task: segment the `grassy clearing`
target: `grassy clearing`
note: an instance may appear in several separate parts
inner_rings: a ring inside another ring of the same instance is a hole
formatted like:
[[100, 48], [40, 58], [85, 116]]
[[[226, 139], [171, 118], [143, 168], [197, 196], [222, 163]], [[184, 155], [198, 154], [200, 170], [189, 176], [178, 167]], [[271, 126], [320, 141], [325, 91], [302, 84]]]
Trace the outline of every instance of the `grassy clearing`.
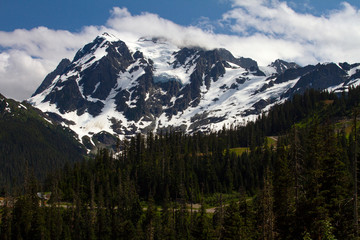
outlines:
[[[345, 120], [341, 120], [335, 124], [335, 129], [336, 131], [340, 131], [344, 130], [347, 138], [350, 134], [353, 130], [354, 126], [354, 120], [352, 119], [343, 119]], [[357, 121], [357, 128], [359, 131], [360, 121]]]
[[230, 154], [234, 153], [235, 154], [238, 156], [240, 156], [245, 152], [249, 152], [250, 150], [249, 148], [245, 147], [240, 147], [236, 148], [232, 148], [228, 150], [230, 150]]
[[276, 147], [277, 145], [278, 140], [278, 136], [268, 136], [267, 139], [268, 147]]
[[[236, 156], [240, 156], [244, 153], [248, 153], [250, 152], [250, 148], [246, 147], [238, 147], [236, 148], [230, 148], [230, 154], [235, 154]], [[277, 146], [278, 136], [268, 136], [267, 139], [267, 143], [269, 148], [271, 147], [275, 147]], [[224, 153], [225, 155], [225, 150]]]
[[[186, 208], [188, 212], [198, 212], [201, 210], [201, 206], [204, 205], [207, 214], [212, 214], [215, 212], [216, 208], [220, 206], [221, 202], [224, 208], [225, 207], [229, 205], [232, 201], [238, 202], [240, 198], [240, 193], [236, 192], [232, 192], [234, 193], [217, 193], [206, 196], [203, 197], [202, 202], [203, 203], [186, 203]], [[185, 203], [177, 202], [170, 202], [168, 206], [171, 209], [180, 209], [181, 205]], [[147, 211], [148, 207], [148, 202], [142, 200], [141, 205], [143, 211]], [[162, 209], [162, 205], [154, 205], [155, 212], [158, 214], [161, 213]], [[251, 203], [254, 198], [255, 197], [246, 197], [246, 201], [251, 204]]]

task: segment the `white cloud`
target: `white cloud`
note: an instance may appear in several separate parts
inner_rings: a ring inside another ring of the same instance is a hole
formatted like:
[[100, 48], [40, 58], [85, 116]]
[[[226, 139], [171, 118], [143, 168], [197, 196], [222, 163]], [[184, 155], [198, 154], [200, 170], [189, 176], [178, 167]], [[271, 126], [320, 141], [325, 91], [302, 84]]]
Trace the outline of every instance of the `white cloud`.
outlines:
[[72, 58], [77, 50], [92, 39], [102, 31], [102, 28], [92, 27], [85, 27], [81, 33], [72, 33], [68, 31], [58, 30], [53, 30], [43, 27], [39, 27], [30, 30], [18, 29], [12, 32], [0, 32], [0, 47], [5, 49], [0, 54], [0, 92], [6, 96], [20, 100], [30, 97], [31, 95], [41, 83], [45, 76], [55, 68], [62, 58]]
[[[342, 7], [327, 14], [318, 17], [313, 15], [295, 12], [286, 2], [274, 0], [275, 1], [261, 0], [233, 0], [233, 9], [223, 15], [223, 22], [235, 33], [246, 36], [250, 33], [256, 32], [257, 35], [267, 36], [277, 40], [301, 44], [304, 48], [303, 56], [295, 57], [295, 59], [304, 64], [312, 58], [321, 61], [359, 61], [360, 51], [359, 45], [360, 39], [360, 11], [346, 2], [342, 3]], [[290, 53], [287, 58], [293, 58]]]
[[[207, 48], [225, 47], [238, 57], [242, 56], [254, 58], [261, 65], [265, 65], [278, 58], [297, 62], [304, 65], [327, 61], [336, 61], [360, 62], [360, 50], [359, 46], [360, 38], [360, 11], [347, 3], [343, 3], [339, 9], [330, 12], [326, 15], [318, 16], [296, 12], [286, 2], [277, 0], [231, 0], [233, 9], [223, 14], [223, 18], [211, 27], [214, 21], [203, 17], [197, 26], [182, 26], [151, 13], [143, 13], [139, 15], [133, 15], [125, 8], [114, 7], [105, 26], [86, 26], [81, 32], [75, 33], [63, 30], [52, 30], [44, 27], [40, 27], [29, 30], [19, 29], [12, 32], [0, 32], [0, 60], [0, 92], [6, 96], [21, 100], [30, 96], [40, 84], [46, 74], [53, 70], [62, 58], [66, 57], [71, 59], [77, 50], [103, 32], [108, 31], [125, 41], [143, 36], [148, 37], [161, 37], [166, 38], [179, 46], [201, 46]], [[233, 31], [231, 35], [214, 33], [219, 26], [223, 27], [222, 32], [226, 30]]]
[[12, 50], [8, 53], [2, 53], [0, 56], [0, 66], [1, 88], [6, 91], [2, 92], [5, 96], [10, 96], [16, 99], [22, 99], [24, 96], [24, 94], [30, 95], [33, 91], [34, 83], [31, 81], [34, 79], [41, 79], [47, 72], [41, 63], [35, 59], [29, 56], [26, 52], [18, 50]]
[[6, 70], [7, 72], [7, 68], [9, 64], [8, 62], [9, 58], [9, 54], [3, 53], [1, 53], [0, 56], [0, 74], [5, 72]]
[[111, 16], [107, 23], [107, 26], [112, 29], [119, 32], [119, 33], [128, 32], [132, 33], [138, 36], [153, 37], [162, 37], [167, 39], [171, 41], [175, 44], [179, 46], [194, 46], [203, 45], [207, 46], [206, 40], [213, 38], [213, 34], [207, 32], [197, 27], [191, 26], [186, 27], [176, 24], [171, 21], [162, 18], [155, 14], [149, 13], [143, 13], [139, 15], [133, 16], [126, 9], [122, 9], [115, 7], [112, 12]]
[[344, 2], [341, 8], [319, 17], [308, 14], [298, 13], [288, 6], [286, 2], [274, 0], [233, 0], [233, 9], [223, 14], [223, 18], [218, 22], [225, 28], [231, 29], [235, 33], [231, 35], [217, 34], [213, 33], [213, 29], [209, 27], [210, 21], [205, 21], [206, 25], [205, 30], [192, 26], [184, 27], [162, 18], [155, 14], [145, 13], [133, 17], [126, 9], [115, 8], [107, 24], [111, 28], [121, 32], [130, 32], [141, 35], [164, 37], [181, 46], [202, 46], [207, 48], [224, 47], [238, 56], [250, 57], [258, 61], [260, 65], [265, 65], [278, 58], [297, 62], [301, 64], [314, 64], [318, 62], [333, 61], [337, 62], [344, 61], [359, 62], [360, 49], [357, 44], [360, 40], [360, 17], [359, 10]]
[[222, 47], [227, 49], [237, 56], [251, 57], [255, 59], [261, 64], [267, 64], [277, 58], [290, 59], [301, 56], [304, 49], [298, 42], [290, 42], [264, 35], [256, 34], [244, 37], [233, 35], [215, 34], [209, 26], [210, 22], [206, 22], [206, 29], [204, 30], [194, 26], [190, 26], [184, 27], [162, 18], [155, 14], [147, 13], [142, 13], [141, 15], [133, 16], [125, 9], [114, 8], [111, 16], [107, 23], [108, 27], [120, 33], [126, 32], [130, 32], [139, 36], [150, 36], [166, 38], [178, 46], [199, 46], [209, 49]]

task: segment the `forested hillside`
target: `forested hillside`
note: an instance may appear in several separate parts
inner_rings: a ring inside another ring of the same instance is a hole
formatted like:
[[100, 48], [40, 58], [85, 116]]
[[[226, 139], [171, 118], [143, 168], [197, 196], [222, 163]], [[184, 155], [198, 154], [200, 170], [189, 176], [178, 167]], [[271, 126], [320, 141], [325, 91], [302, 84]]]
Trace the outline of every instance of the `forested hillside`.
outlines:
[[25, 172], [32, 172], [39, 180], [43, 181], [47, 173], [57, 168], [63, 167], [65, 162], [75, 162], [81, 160], [86, 152], [74, 138], [71, 132], [60, 125], [53, 124], [45, 120], [41, 112], [25, 102], [21, 103], [6, 98], [0, 95], [0, 168], [0, 190], [3, 191], [12, 189], [23, 184]]
[[[360, 94], [360, 88], [353, 88], [339, 96], [332, 93], [309, 90], [303, 95], [295, 95], [291, 100], [272, 108], [267, 115], [263, 115], [255, 122], [208, 134], [186, 135], [180, 132], [175, 132], [144, 136], [139, 134], [128, 141], [119, 144], [116, 153], [103, 149], [93, 158], [79, 163], [69, 164], [48, 176], [45, 182], [40, 182], [30, 174], [25, 177], [24, 193], [19, 196], [6, 195], [5, 206], [1, 208], [0, 239], [356, 239], [358, 233], [356, 199], [356, 172], [354, 168], [358, 161], [359, 133], [358, 126]], [[35, 193], [40, 191], [51, 191], [52, 195], [46, 207], [41, 207]]]

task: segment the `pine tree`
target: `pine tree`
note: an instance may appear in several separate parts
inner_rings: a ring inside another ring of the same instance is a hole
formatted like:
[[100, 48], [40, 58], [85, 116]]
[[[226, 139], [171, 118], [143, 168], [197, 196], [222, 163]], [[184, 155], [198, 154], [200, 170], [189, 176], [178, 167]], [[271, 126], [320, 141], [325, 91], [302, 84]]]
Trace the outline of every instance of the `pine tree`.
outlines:
[[224, 205], [222, 195], [221, 193], [218, 198], [218, 205], [215, 209], [214, 215], [213, 216], [213, 220], [214, 236], [219, 239], [222, 239], [223, 230], [224, 226], [224, 210], [225, 212]]
[[[274, 210], [276, 226], [276, 231], [279, 235], [277, 236], [281, 239], [290, 239], [291, 235], [294, 230], [296, 222], [295, 217], [296, 203], [298, 200], [299, 191], [298, 187], [298, 183], [299, 173], [293, 172], [291, 168], [291, 163], [285, 146], [281, 139], [279, 139], [276, 151], [276, 158], [274, 166], [273, 182], [274, 200]], [[296, 160], [292, 162], [296, 164]], [[292, 168], [296, 168], [296, 165]]]
[[0, 208], [1, 215], [0, 224], [0, 239], [6, 240], [10, 240], [12, 236], [11, 231], [12, 233], [12, 216], [11, 209], [7, 206], [7, 202], [5, 202], [3, 207]]
[[359, 238], [359, 226], [358, 207], [358, 176], [357, 178], [358, 173], [358, 169], [357, 152], [357, 117], [358, 113], [357, 108], [354, 112], [354, 148], [353, 167], [353, 175], [354, 181], [353, 179], [354, 187], [354, 225], [355, 237], [358, 238]]
[[261, 221], [262, 239], [267, 240], [271, 240], [275, 239], [276, 235], [275, 230], [275, 218], [273, 210], [274, 199], [273, 196], [273, 188], [271, 172], [268, 168], [264, 177], [264, 186], [262, 191], [261, 192], [260, 207]]
[[244, 224], [243, 220], [240, 215], [238, 205], [235, 201], [233, 201], [225, 208], [224, 217], [224, 222], [222, 232], [222, 239], [238, 239], [241, 235], [241, 228]]
[[143, 227], [145, 235], [145, 239], [149, 240], [153, 240], [155, 237], [155, 228], [157, 220], [156, 219], [156, 209], [154, 205], [154, 201], [152, 197], [150, 197], [148, 201], [148, 205], [144, 222], [144, 226]]
[[[239, 238], [242, 239], [246, 240], [255, 239], [259, 238], [258, 234], [258, 230], [256, 226], [255, 215], [256, 217], [255, 212], [253, 208], [248, 202], [245, 192], [242, 189], [238, 192], [240, 192], [240, 196], [238, 206], [239, 210], [239, 214], [242, 220], [242, 224], [240, 227], [240, 234]], [[250, 203], [250, 198], [249, 201]]]
[[165, 240], [175, 240], [176, 238], [174, 215], [174, 214], [175, 209], [173, 212], [171, 208], [170, 210], [170, 205], [166, 197], [164, 200], [164, 202], [162, 207], [160, 223], [161, 225], [161, 233], [159, 238]]
[[44, 207], [39, 207], [35, 209], [34, 208], [34, 212], [33, 219], [31, 224], [31, 228], [29, 233], [29, 237], [30, 239], [39, 240], [46, 240], [50, 239], [50, 233], [46, 227], [45, 216], [46, 216], [46, 212]]
[[61, 238], [61, 234], [64, 228], [65, 222], [64, 224], [63, 219], [62, 212], [63, 210], [61, 206], [56, 205], [56, 203], [52, 203], [48, 210], [46, 215], [47, 215], [46, 219], [47, 227], [50, 233], [50, 239], [55, 240], [60, 240]]
[[207, 215], [206, 210], [204, 205], [202, 203], [199, 213], [195, 214], [195, 217], [192, 226], [192, 237], [195, 239], [207, 240], [212, 239], [213, 235], [210, 222], [210, 218]]

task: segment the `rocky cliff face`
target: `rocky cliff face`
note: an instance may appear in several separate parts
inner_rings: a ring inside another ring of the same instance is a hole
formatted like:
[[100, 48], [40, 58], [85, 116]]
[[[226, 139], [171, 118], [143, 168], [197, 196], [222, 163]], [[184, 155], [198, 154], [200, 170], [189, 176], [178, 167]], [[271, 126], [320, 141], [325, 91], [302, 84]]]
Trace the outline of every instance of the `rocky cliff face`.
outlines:
[[38, 108], [53, 115], [77, 133], [80, 139], [86, 140], [87, 144], [94, 144], [93, 138], [99, 139], [99, 134], [111, 134], [121, 138], [140, 132], [145, 133], [169, 129], [191, 132], [216, 130], [231, 124], [239, 124], [256, 116], [278, 102], [297, 93], [302, 93], [306, 88], [327, 89], [335, 90], [345, 88], [360, 81], [360, 64], [321, 64], [302, 67], [296, 64], [278, 60], [265, 67], [259, 67], [256, 61], [243, 57], [237, 58], [225, 49], [206, 50], [199, 48], [179, 48], [161, 39], [140, 39], [135, 42], [126, 43], [112, 35], [105, 33], [78, 51], [72, 61], [62, 60], [56, 70], [48, 75], [29, 101]]

